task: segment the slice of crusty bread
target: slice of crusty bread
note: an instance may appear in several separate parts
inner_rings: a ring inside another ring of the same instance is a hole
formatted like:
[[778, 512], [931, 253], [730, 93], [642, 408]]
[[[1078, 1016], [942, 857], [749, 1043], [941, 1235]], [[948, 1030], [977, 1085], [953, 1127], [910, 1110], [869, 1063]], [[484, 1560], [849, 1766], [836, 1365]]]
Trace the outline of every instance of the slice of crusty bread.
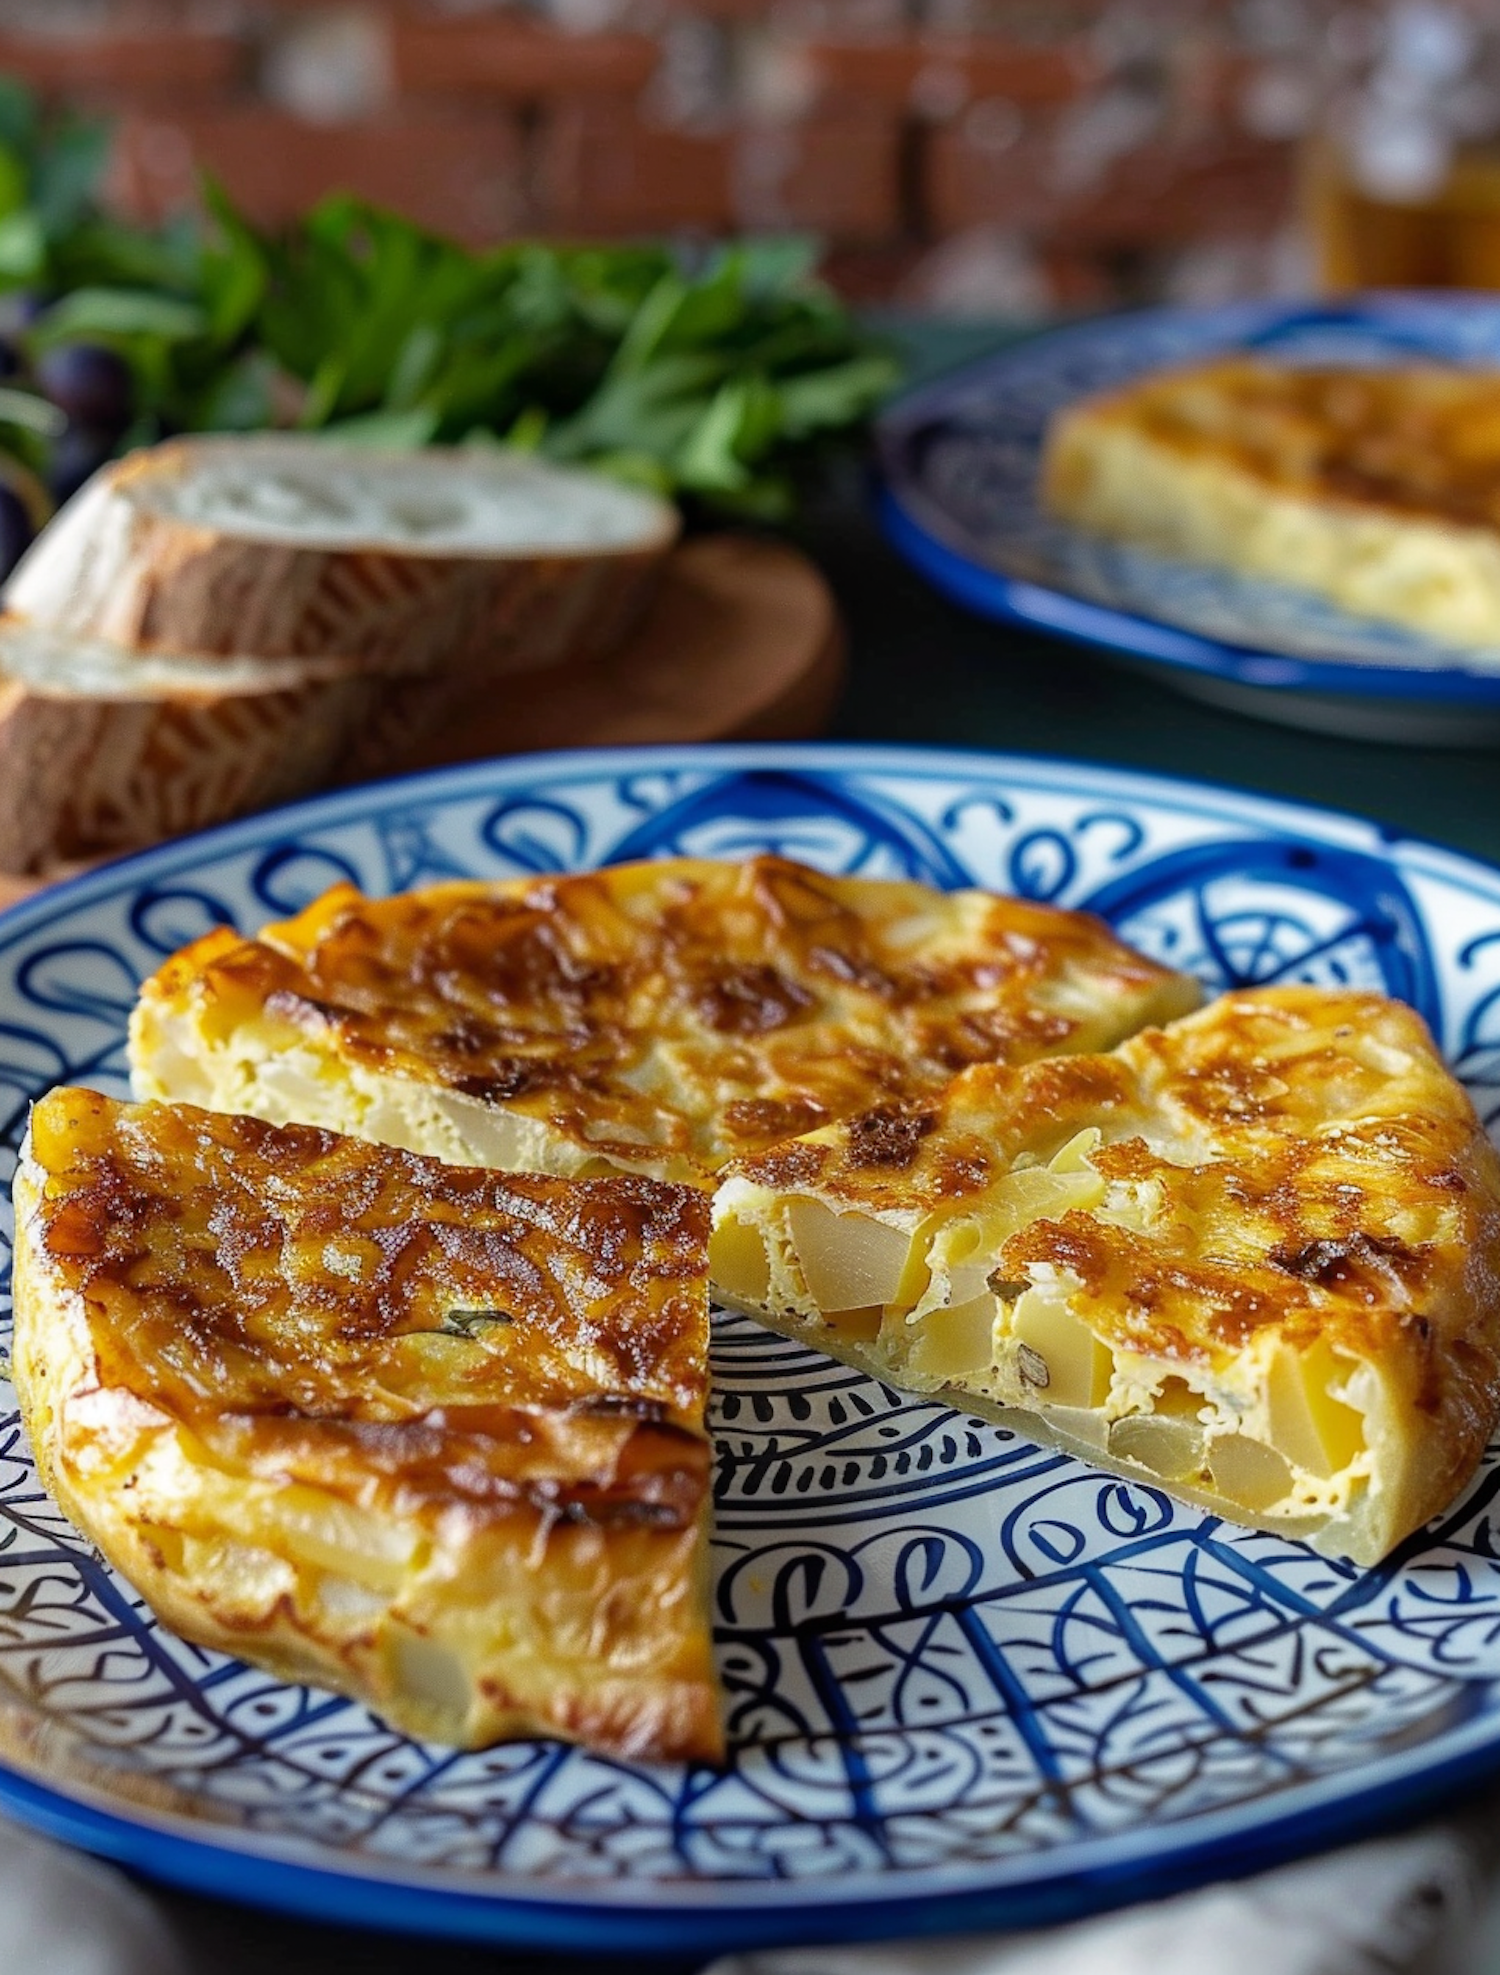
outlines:
[[387, 672], [485, 679], [608, 651], [635, 622], [679, 530], [671, 504], [589, 472], [552, 466], [517, 452], [441, 449], [397, 454], [339, 445], [311, 434], [184, 438], [133, 453], [101, 470], [47, 528], [16, 569], [3, 595], [6, 612], [55, 631], [161, 654], [353, 657]]
[[65, 860], [120, 851], [208, 825], [306, 793], [338, 772], [379, 688], [352, 659], [278, 660], [139, 656], [110, 645], [66, 637], [0, 616], [0, 870], [24, 874]]

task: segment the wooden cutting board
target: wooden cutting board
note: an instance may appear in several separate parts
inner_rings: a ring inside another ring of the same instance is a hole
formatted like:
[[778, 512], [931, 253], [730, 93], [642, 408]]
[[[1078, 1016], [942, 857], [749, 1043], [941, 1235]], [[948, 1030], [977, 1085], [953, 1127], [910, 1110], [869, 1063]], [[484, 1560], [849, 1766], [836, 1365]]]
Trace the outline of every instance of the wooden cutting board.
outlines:
[[846, 644], [829, 585], [809, 559], [786, 544], [747, 535], [722, 534], [691, 539], [674, 553], [648, 615], [631, 639], [602, 661], [524, 676], [422, 747], [407, 764], [412, 767], [560, 747], [742, 739], [792, 739], [816, 734], [827, 721], [844, 680]]
[[[787, 544], [749, 535], [726, 533], [692, 538], [674, 552], [647, 617], [628, 641], [605, 660], [521, 676], [395, 766], [416, 768], [551, 748], [742, 739], [795, 739], [817, 734], [827, 722], [845, 677], [845, 641], [835, 602], [824, 578], [809, 559]], [[22, 877], [0, 873], [0, 908], [89, 865], [73, 864]]]

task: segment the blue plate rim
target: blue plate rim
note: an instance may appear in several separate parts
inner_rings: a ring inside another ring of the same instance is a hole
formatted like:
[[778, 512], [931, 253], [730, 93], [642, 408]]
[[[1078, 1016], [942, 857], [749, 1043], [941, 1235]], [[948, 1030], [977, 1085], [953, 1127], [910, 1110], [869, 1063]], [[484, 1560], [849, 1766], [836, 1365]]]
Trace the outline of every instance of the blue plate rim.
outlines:
[[[355, 1859], [329, 1864], [320, 1846], [258, 1836], [135, 1804], [124, 1810], [85, 1783], [62, 1787], [33, 1765], [0, 1756], [0, 1808], [43, 1832], [184, 1889], [324, 1921], [422, 1935], [628, 1955], [655, 1951], [707, 1955], [736, 1948], [1046, 1925], [1138, 1900], [1160, 1898], [1215, 1878], [1236, 1877], [1405, 1823], [1500, 1770], [1500, 1719], [1470, 1716], [1432, 1743], [1363, 1765], [1357, 1790], [1337, 1773], [1281, 1795], [1187, 1819], [1178, 1842], [1162, 1845], [1160, 1828], [1082, 1840], [1054, 1870], [1036, 1853], [993, 1863], [978, 1886], [972, 1866], [932, 1872], [899, 1893], [883, 1893], [879, 1873], [845, 1874], [836, 1898], [822, 1884], [779, 1881], [773, 1906], [764, 1881], [626, 1886], [560, 1881], [534, 1891], [512, 1880], [487, 1893], [440, 1871], [377, 1867]], [[1424, 853], [1439, 873], [1500, 905], [1500, 866], [1340, 808], [1243, 791], [1230, 784], [1053, 756], [837, 741], [831, 743], [668, 745], [534, 754], [411, 773], [312, 798], [113, 860], [0, 912], [0, 944], [126, 882], [149, 882], [288, 830], [324, 828], [423, 794], [438, 805], [533, 779], [703, 769], [981, 775], [1045, 783], [1064, 775], [1090, 777], [1102, 798], [1149, 800], [1190, 811], [1234, 799], [1241, 820], [1289, 835], [1313, 824], [1324, 838], [1347, 833]]]
[[1242, 812], [1276, 828], [1291, 829], [1299, 816], [1373, 835], [1381, 846], [1418, 848], [1470, 873], [1480, 872], [1500, 883], [1500, 863], [1388, 822], [1374, 814], [1308, 798], [1267, 794], [1237, 782], [1144, 767], [1127, 767], [1041, 750], [1010, 750], [836, 738], [804, 742], [683, 742], [549, 750], [405, 771], [323, 792], [156, 844], [120, 853], [0, 908], [0, 945], [33, 921], [44, 921], [58, 904], [84, 903], [94, 890], [136, 867], [159, 867], [164, 876], [206, 854], [225, 855], [254, 840], [273, 822], [297, 829], [316, 817], [323, 828], [349, 810], [361, 815], [374, 798], [382, 808], [419, 789], [445, 801], [484, 791], [486, 777], [541, 768], [561, 774], [649, 772], [695, 764], [818, 770], [857, 760], [869, 771], [1055, 774], [1080, 771], [1103, 778], [1112, 793], [1172, 801], [1174, 792], [1232, 799], [1252, 807]]
[[[1427, 668], [1360, 664], [1351, 660], [1312, 660], [1271, 647], [1262, 649], [1222, 641], [1163, 620], [1128, 613], [1054, 587], [1007, 575], [947, 540], [941, 527], [920, 517], [917, 504], [902, 496], [897, 451], [911, 424], [940, 407], [955, 392], [970, 390], [1020, 355], [1044, 344], [1065, 350], [1071, 344], [1085, 344], [1105, 328], [1133, 321], [1145, 324], [1189, 317], [1251, 329], [1287, 319], [1346, 315], [1351, 305], [1375, 311], [1405, 303], [1442, 304], [1452, 290], [1366, 290], [1342, 303], [1277, 302], [1237, 303], [1199, 309], [1170, 307], [1124, 311], [1035, 333], [1003, 350], [969, 361], [898, 396], [882, 413], [876, 427], [876, 513], [890, 545], [947, 595], [979, 614], [1055, 634], [1074, 642], [1262, 690], [1445, 706], [1500, 707], [1500, 674], [1457, 666]], [[1500, 298], [1463, 294], [1464, 305], [1491, 299], [1500, 328]]]
[[1034, 1876], [1024, 1884], [930, 1888], [890, 1895], [856, 1889], [840, 1900], [787, 1898], [792, 1883], [778, 1882], [778, 1904], [768, 1905], [764, 1880], [705, 1899], [686, 1898], [693, 1888], [667, 1886], [680, 1905], [616, 1897], [590, 1901], [581, 1885], [555, 1893], [487, 1892], [441, 1883], [439, 1875], [392, 1877], [353, 1862], [340, 1870], [309, 1862], [288, 1845], [215, 1843], [172, 1827], [158, 1816], [125, 1817], [53, 1788], [0, 1761], [0, 1810], [35, 1830], [165, 1885], [274, 1912], [371, 1931], [622, 1956], [661, 1951], [706, 1957], [750, 1949], [947, 1934], [983, 1928], [1002, 1933], [1051, 1926], [1257, 1873], [1407, 1825], [1497, 1775], [1500, 1749], [1491, 1743], [1457, 1752], [1404, 1787], [1399, 1778], [1335, 1805], [1335, 1820], [1317, 1800], [1248, 1829], [1213, 1832], [1143, 1860], [1119, 1839], [1100, 1838], [1096, 1847], [1117, 1849], [1116, 1857]]

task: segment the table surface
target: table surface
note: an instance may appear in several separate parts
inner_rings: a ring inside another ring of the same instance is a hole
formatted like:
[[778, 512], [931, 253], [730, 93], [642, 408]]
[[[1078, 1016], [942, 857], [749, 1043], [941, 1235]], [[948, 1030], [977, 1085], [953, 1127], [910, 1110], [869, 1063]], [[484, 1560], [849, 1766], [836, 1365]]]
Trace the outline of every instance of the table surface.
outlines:
[[[837, 739], [955, 746], [1053, 755], [1217, 781], [1255, 791], [1356, 811], [1398, 831], [1436, 839], [1500, 863], [1500, 754], [1490, 749], [1413, 749], [1306, 734], [1202, 706], [1087, 649], [971, 617], [937, 595], [884, 545], [852, 477], [798, 531], [835, 586], [848, 623], [852, 664], [849, 682], [829, 732]], [[272, 1966], [287, 1975], [358, 1965], [365, 1975], [395, 1975], [441, 1956], [444, 1975], [473, 1975], [499, 1969], [525, 1975], [579, 1975], [600, 1965], [535, 1955], [383, 1941], [174, 1896], [171, 1903], [200, 1966], [224, 1975]], [[1015, 339], [999, 329], [928, 325], [911, 332], [895, 325], [919, 377]], [[651, 1959], [652, 1975], [685, 1975], [689, 1964]]]

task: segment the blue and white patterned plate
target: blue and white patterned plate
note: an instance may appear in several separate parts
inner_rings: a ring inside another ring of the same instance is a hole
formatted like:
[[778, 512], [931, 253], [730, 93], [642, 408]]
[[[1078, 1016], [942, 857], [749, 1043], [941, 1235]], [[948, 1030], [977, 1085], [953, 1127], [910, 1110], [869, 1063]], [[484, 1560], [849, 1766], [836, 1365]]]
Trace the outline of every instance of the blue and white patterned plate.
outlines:
[[[1296, 1543], [1237, 1530], [944, 1407], [909, 1398], [732, 1316], [716, 1328], [717, 1638], [734, 1753], [728, 1769], [635, 1766], [540, 1742], [463, 1755], [403, 1739], [356, 1706], [186, 1645], [161, 1628], [41, 1492], [7, 1387], [0, 1397], [0, 1808], [166, 1879], [269, 1905], [391, 1927], [608, 1950], [712, 1947], [1037, 1922], [1258, 1864], [1415, 1811], [1500, 1761], [1500, 1448], [1459, 1504], [1380, 1571], [1324, 1562]], [[736, 856], [768, 847], [831, 869], [987, 886], [1102, 912], [1128, 939], [1211, 982], [1346, 981], [1389, 989], [1425, 1014], [1490, 1120], [1500, 1119], [1500, 872], [1359, 822], [1211, 788], [1050, 761], [904, 750], [803, 748], [657, 749], [521, 759], [340, 793], [104, 868], [0, 917], [0, 1180], [9, 1172], [29, 1099], [61, 1079], [122, 1091], [125, 1020], [138, 979], [182, 943], [222, 920], [250, 930], [347, 876], [378, 892], [457, 875], [524, 873], [660, 854]]]
[[1473, 743], [1500, 735], [1500, 651], [1460, 651], [1392, 625], [1352, 616], [1312, 593], [1204, 566], [1170, 561], [1069, 528], [1043, 513], [1036, 496], [1042, 441], [1050, 416], [1067, 403], [1149, 371], [1241, 348], [1271, 354], [1279, 361], [1377, 365], [1425, 360], [1493, 366], [1500, 362], [1500, 297], [1414, 294], [1371, 294], [1336, 304], [1245, 303], [1206, 311], [1167, 309], [1105, 319], [1050, 333], [940, 379], [897, 402], [879, 425], [883, 523], [894, 545], [942, 588], [973, 609], [1096, 645], [1149, 668], [1194, 695], [1297, 724], [1373, 738]]

